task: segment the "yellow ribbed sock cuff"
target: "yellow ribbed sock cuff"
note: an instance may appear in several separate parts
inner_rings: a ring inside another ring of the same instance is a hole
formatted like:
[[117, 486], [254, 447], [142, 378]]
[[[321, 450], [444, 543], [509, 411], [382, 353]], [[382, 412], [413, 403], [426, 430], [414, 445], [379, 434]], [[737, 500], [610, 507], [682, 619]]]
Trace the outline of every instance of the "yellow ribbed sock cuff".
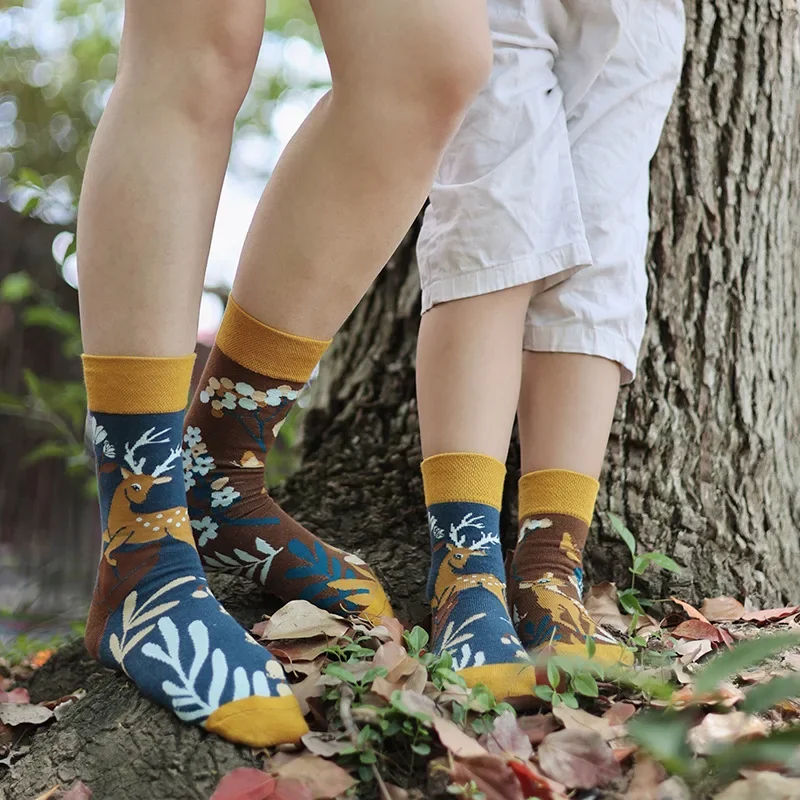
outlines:
[[242, 309], [233, 299], [229, 298], [223, 319], [216, 338], [216, 344], [223, 353], [237, 363], [255, 373], [277, 379], [300, 383], [308, 381], [315, 367], [330, 344], [330, 340], [324, 341], [298, 336], [272, 328], [256, 319]]
[[470, 453], [447, 453], [433, 456], [422, 461], [422, 471], [426, 505], [448, 502], [474, 502], [492, 506], [499, 511], [501, 507], [504, 482], [506, 470], [503, 464], [490, 456]]
[[522, 476], [519, 483], [519, 519], [523, 520], [531, 516], [545, 514], [561, 514], [575, 517], [590, 525], [600, 484], [592, 477], [571, 471], [554, 469], [534, 472]]
[[195, 354], [175, 358], [115, 356], [100, 356], [83, 354], [82, 358], [89, 410], [102, 413], [123, 414], [170, 413], [183, 410], [187, 404], [192, 372], [195, 360]]

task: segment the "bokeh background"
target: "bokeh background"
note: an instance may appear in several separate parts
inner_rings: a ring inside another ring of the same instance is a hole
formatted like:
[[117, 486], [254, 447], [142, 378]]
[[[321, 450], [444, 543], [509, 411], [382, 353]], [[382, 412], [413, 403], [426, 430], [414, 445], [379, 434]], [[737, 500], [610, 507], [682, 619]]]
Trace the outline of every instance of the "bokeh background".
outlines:
[[[99, 549], [99, 525], [91, 458], [83, 440], [85, 396], [81, 380], [74, 225], [83, 172], [92, 137], [113, 86], [123, 17], [122, 0], [3, 0], [0, 9], [0, 653], [34, 651], [79, 628], [89, 601]], [[262, 47], [252, 85], [237, 120], [234, 141], [211, 248], [198, 332], [198, 361], [202, 361], [218, 327], [243, 240], [262, 189], [283, 147], [329, 84], [329, 71], [310, 9], [304, 0], [269, 0]], [[276, 483], [296, 469], [303, 408], [284, 427], [268, 464], [268, 483]], [[163, 192], [171, 192], [169, 175], [164, 175]]]

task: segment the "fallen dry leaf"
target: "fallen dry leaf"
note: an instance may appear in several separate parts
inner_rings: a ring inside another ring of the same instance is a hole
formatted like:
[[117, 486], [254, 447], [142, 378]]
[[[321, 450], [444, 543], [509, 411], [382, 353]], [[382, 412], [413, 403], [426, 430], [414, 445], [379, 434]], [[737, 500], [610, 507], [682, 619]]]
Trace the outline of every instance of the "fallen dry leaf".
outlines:
[[711, 641], [707, 639], [702, 639], [696, 640], [688, 639], [682, 641], [676, 642], [674, 648], [680, 657], [680, 662], [685, 665], [694, 663], [713, 650], [713, 645]]
[[632, 744], [630, 745], [616, 747], [612, 747], [613, 754], [618, 763], [622, 763], [627, 760], [630, 756], [634, 755], [639, 749], [638, 745]]
[[691, 747], [699, 755], [710, 755], [724, 745], [728, 745], [740, 740], [765, 736], [769, 730], [768, 726], [761, 718], [738, 711], [734, 711], [726, 714], [719, 714], [711, 713], [706, 715], [700, 724], [691, 729], [688, 736]]
[[91, 800], [92, 796], [92, 790], [81, 781], [77, 780], [59, 800]]
[[311, 732], [306, 734], [302, 737], [302, 741], [306, 748], [313, 754], [329, 758], [340, 754], [345, 749], [353, 745], [349, 739], [343, 739], [337, 734], [321, 732]]
[[272, 794], [270, 794], [268, 800], [313, 800], [314, 795], [310, 788], [298, 780], [292, 779], [278, 779]]
[[321, 697], [325, 690], [325, 685], [320, 682], [321, 672], [317, 670], [298, 683], [291, 684], [290, 687], [298, 702], [304, 716], [310, 713], [308, 702], [311, 698], [316, 698]]
[[438, 716], [441, 716], [435, 704], [431, 698], [418, 692], [407, 690], [401, 690], [397, 698], [399, 702], [408, 714], [424, 722], [430, 722]]
[[552, 714], [537, 714], [539, 715], [523, 716], [518, 718], [517, 722], [519, 727], [527, 736], [532, 745], [537, 745], [543, 741], [545, 737], [559, 729], [557, 722]]
[[7, 703], [0, 703], [0, 721], [12, 727], [17, 725], [26, 724], [40, 725], [48, 721], [54, 717], [54, 713], [49, 709], [42, 706], [29, 704]]
[[626, 800], [657, 800], [657, 788], [665, 777], [664, 769], [659, 764], [648, 757], [637, 758], [633, 768], [631, 780], [625, 796]]
[[266, 648], [278, 659], [285, 662], [312, 662], [324, 653], [331, 646], [328, 638], [323, 636], [306, 639], [289, 640], [270, 642]]
[[454, 764], [450, 774], [451, 784], [463, 786], [474, 781], [479, 791], [485, 795], [485, 800], [527, 800], [522, 787], [514, 771], [502, 757], [496, 755], [487, 754], [479, 756], [457, 759]]
[[410, 657], [405, 649], [400, 645], [394, 642], [388, 642], [381, 645], [377, 650], [372, 660], [372, 667], [384, 667], [387, 671], [386, 679], [390, 682], [398, 682], [415, 672], [420, 663], [415, 659]]
[[540, 745], [537, 754], [542, 771], [545, 775], [564, 784], [570, 788], [593, 788], [609, 782], [620, 775], [620, 767], [608, 743], [596, 732], [585, 730], [564, 730], [548, 735]]
[[763, 668], [755, 668], [743, 672], [738, 675], [739, 680], [746, 683], [755, 684], [765, 681], [770, 677], [769, 673]]
[[456, 756], [461, 757], [468, 757], [486, 755], [487, 751], [480, 743], [471, 737], [451, 721], [437, 716], [433, 721], [433, 726], [442, 745]]
[[734, 598], [726, 596], [705, 599], [701, 607], [701, 612], [709, 622], [734, 621], [740, 620], [746, 612], [744, 606]]
[[773, 772], [758, 772], [749, 776], [744, 780], [736, 781], [720, 794], [716, 796], [716, 800], [752, 800], [756, 798], [760, 800], [800, 800], [800, 779], [787, 777]]
[[670, 600], [678, 605], [686, 612], [689, 617], [699, 621], [709, 623], [709, 620], [699, 611], [690, 604], [671, 595]]
[[800, 671], [800, 653], [795, 652], [791, 652], [783, 655], [782, 664], [791, 669], [796, 671]]
[[247, 767], [241, 767], [233, 770], [222, 778], [209, 800], [266, 800], [270, 797], [275, 786], [276, 781], [271, 775], [255, 768]]
[[394, 784], [386, 783], [385, 785], [388, 793], [391, 800], [408, 800], [409, 796], [409, 792], [406, 790]]
[[708, 621], [704, 621], [697, 619], [691, 619], [681, 623], [669, 633], [674, 637], [693, 640], [707, 640], [714, 643], [722, 643], [723, 639], [719, 629]]
[[403, 636], [405, 628], [399, 620], [393, 617], [380, 617], [380, 624], [377, 629], [384, 629], [388, 631], [391, 640], [398, 644], [403, 644]]
[[636, 713], [636, 707], [630, 703], [624, 702], [616, 702], [609, 707], [603, 715], [610, 725], [622, 725]]
[[746, 698], [744, 693], [730, 682], [726, 681], [719, 685], [714, 691], [701, 695], [696, 694], [692, 686], [686, 686], [674, 693], [669, 701], [651, 700], [650, 705], [660, 707], [669, 705], [678, 710], [692, 706], [717, 706], [725, 708], [731, 708]]
[[516, 716], [510, 711], [506, 710], [494, 720], [494, 728], [482, 738], [482, 742], [488, 752], [500, 755], [512, 756], [525, 760], [529, 759], [533, 752], [531, 744], [525, 732], [518, 726]]
[[744, 621], [760, 623], [767, 622], [776, 622], [796, 614], [800, 611], [800, 605], [791, 607], [777, 608], [759, 611], [748, 611], [743, 614], [741, 618]]
[[40, 795], [35, 798], [35, 800], [49, 800], [54, 797], [58, 793], [60, 789], [60, 785], [56, 785], [56, 786]]
[[610, 723], [607, 718], [593, 715], [582, 709], [571, 709], [562, 704], [553, 708], [553, 716], [560, 721], [567, 730], [576, 730], [591, 731], [597, 733], [606, 741], [622, 737], [625, 733], [624, 727]]
[[3, 691], [0, 691], [0, 703], [17, 704], [26, 704], [30, 703], [30, 697], [28, 691], [23, 688], [16, 688], [7, 692]]
[[632, 618], [620, 612], [617, 599], [617, 589], [615, 584], [610, 582], [604, 582], [592, 586], [587, 592], [584, 605], [588, 613], [597, 624], [624, 633], [628, 633]]
[[267, 622], [263, 631], [263, 638], [270, 641], [289, 639], [307, 639], [323, 636], [337, 638], [343, 635], [347, 631], [348, 625], [344, 620], [304, 600], [293, 600], [278, 610]]
[[688, 786], [679, 776], [672, 776], [658, 786], [656, 790], [656, 796], [657, 800], [693, 800]]
[[292, 758], [271, 771], [281, 779], [291, 779], [299, 781], [310, 789], [312, 800], [331, 800], [343, 794], [357, 782], [351, 775], [339, 766], [316, 755], [301, 755]]

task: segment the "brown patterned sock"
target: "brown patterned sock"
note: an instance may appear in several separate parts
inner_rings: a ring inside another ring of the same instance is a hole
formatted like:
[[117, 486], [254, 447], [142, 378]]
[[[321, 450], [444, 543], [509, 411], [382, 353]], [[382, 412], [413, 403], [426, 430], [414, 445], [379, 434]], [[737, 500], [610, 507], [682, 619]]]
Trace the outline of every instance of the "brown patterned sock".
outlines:
[[245, 575], [283, 600], [305, 599], [336, 614], [360, 616], [374, 622], [393, 613], [382, 587], [362, 559], [326, 544], [292, 519], [270, 497], [264, 485], [264, 462], [282, 423], [329, 343], [300, 337], [272, 329], [248, 315], [231, 299], [196, 395], [187, 416], [184, 439], [184, 468], [191, 524], [203, 563], [207, 569]]
[[593, 637], [596, 647], [595, 659], [603, 664], [632, 663], [632, 654], [592, 620], [582, 604], [583, 582], [582, 552], [585, 545], [597, 495], [598, 483], [591, 477], [564, 470], [545, 470], [524, 475], [520, 480], [519, 499], [520, 528], [517, 547], [511, 565], [509, 580], [509, 599], [515, 624], [522, 643], [531, 654], [547, 646], [556, 654], [587, 657], [587, 637]]

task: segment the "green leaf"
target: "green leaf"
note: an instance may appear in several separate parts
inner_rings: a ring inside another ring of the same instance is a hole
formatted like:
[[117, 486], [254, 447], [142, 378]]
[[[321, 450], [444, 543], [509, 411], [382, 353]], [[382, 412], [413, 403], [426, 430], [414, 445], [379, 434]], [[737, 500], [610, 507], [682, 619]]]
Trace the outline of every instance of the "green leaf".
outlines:
[[491, 732], [493, 729], [493, 723], [481, 716], [479, 716], [472, 721], [472, 727], [475, 732], [480, 735]]
[[729, 746], [712, 757], [711, 762], [724, 778], [731, 779], [745, 766], [759, 764], [780, 764], [788, 766], [796, 766], [800, 744], [800, 726], [794, 726], [765, 738], [739, 742]]
[[54, 307], [42, 305], [27, 307], [22, 313], [23, 324], [30, 327], [43, 327], [48, 328], [66, 336], [79, 336], [80, 326], [77, 316], [70, 312]]
[[782, 701], [787, 699], [800, 697], [800, 674], [790, 674], [792, 675], [781, 676], [754, 687], [747, 692], [745, 699], [739, 706], [740, 710], [753, 714], [765, 711], [773, 707]]
[[649, 560], [646, 556], [638, 555], [634, 556], [632, 569], [631, 567], [630, 570], [634, 575], [642, 575], [649, 565]]
[[407, 643], [412, 653], [419, 653], [429, 641], [429, 633], [419, 626], [415, 626], [411, 631], [404, 634]]
[[361, 753], [359, 759], [362, 764], [373, 764], [377, 762], [377, 758], [375, 753], [370, 750]]
[[612, 526], [616, 532], [623, 540], [627, 546], [632, 556], [635, 556], [637, 547], [636, 541], [633, 535], [618, 516], [608, 511], [608, 517]]
[[646, 613], [636, 595], [637, 590], [633, 589], [627, 589], [618, 593], [618, 599], [620, 604], [625, 611], [630, 614], [636, 614], [643, 615]]
[[44, 186], [43, 179], [39, 172], [28, 167], [21, 167], [18, 172], [18, 179], [20, 183], [29, 184], [38, 188], [43, 188]]
[[374, 775], [370, 766], [361, 764], [358, 769], [359, 781], [367, 783], [374, 780]]
[[512, 714], [512, 716], [516, 717], [517, 713], [515, 709], [509, 703], [503, 702], [496, 705], [492, 712], [498, 716], [504, 713], [508, 712]]
[[578, 701], [574, 694], [570, 692], [565, 692], [558, 695], [558, 696], [563, 704], [572, 709], [577, 709], [579, 705]]
[[76, 253], [77, 247], [77, 238], [74, 234], [73, 237], [65, 252], [63, 257], [62, 264], [72, 255]]
[[691, 763], [692, 755], [688, 742], [688, 733], [691, 727], [689, 717], [671, 712], [646, 712], [633, 718], [627, 723], [628, 733], [641, 747], [649, 752], [654, 758], [665, 766], [669, 772], [681, 775], [687, 772]]
[[415, 744], [412, 744], [411, 749], [416, 753], [423, 756], [429, 755], [431, 751], [430, 745], [424, 742], [420, 742]]
[[325, 674], [330, 675], [342, 681], [351, 685], [359, 685], [359, 680], [353, 674], [339, 664], [335, 663], [329, 663], [324, 671]]
[[679, 574], [682, 572], [682, 567], [675, 562], [672, 558], [660, 552], [654, 552], [646, 554], [646, 558], [653, 563], [663, 569]]
[[25, 455], [21, 462], [21, 465], [27, 467], [46, 459], [53, 458], [67, 458], [74, 455], [76, 446], [72, 444], [67, 444], [55, 441], [47, 441], [34, 448]]
[[42, 387], [42, 383], [38, 376], [29, 369], [23, 369], [23, 379], [30, 395], [37, 399], [42, 399], [43, 395]]
[[0, 392], [0, 412], [4, 409], [8, 411], [17, 411], [25, 409], [26, 404], [24, 399], [8, 393]]
[[589, 659], [595, 658], [596, 650], [596, 643], [594, 638], [590, 636], [587, 636], [586, 641], [586, 645], [587, 655]]
[[599, 697], [599, 691], [597, 683], [593, 676], [586, 673], [575, 675], [572, 681], [572, 688], [579, 694], [589, 697]]
[[546, 685], [538, 685], [533, 689], [536, 696], [548, 702], [551, 702], [554, 694], [554, 690], [550, 686]]
[[549, 684], [553, 689], [557, 689], [561, 682], [561, 673], [557, 666], [550, 660], [547, 665], [547, 676]]
[[36, 289], [36, 285], [27, 272], [22, 271], [6, 275], [0, 283], [0, 301], [11, 303], [16, 303], [26, 299], [33, 295]]
[[760, 663], [764, 660], [794, 646], [800, 645], [800, 633], [788, 633], [761, 637], [741, 642], [712, 659], [698, 675], [695, 686], [697, 695], [713, 692], [724, 680]]

